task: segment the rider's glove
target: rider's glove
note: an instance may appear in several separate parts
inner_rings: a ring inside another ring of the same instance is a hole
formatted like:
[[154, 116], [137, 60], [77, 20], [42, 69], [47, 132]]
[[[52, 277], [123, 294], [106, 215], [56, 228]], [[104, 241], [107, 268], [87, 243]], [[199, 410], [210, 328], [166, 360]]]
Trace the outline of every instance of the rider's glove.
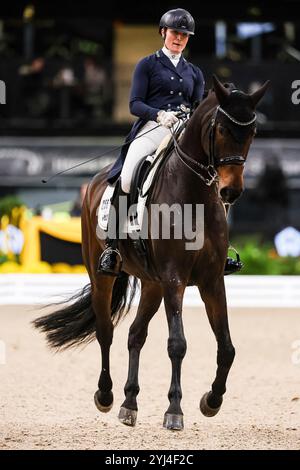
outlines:
[[157, 118], [157, 122], [161, 124], [163, 127], [170, 128], [177, 122], [178, 122], [178, 119], [175, 112], [171, 111], [166, 111], [162, 110], [158, 112]]

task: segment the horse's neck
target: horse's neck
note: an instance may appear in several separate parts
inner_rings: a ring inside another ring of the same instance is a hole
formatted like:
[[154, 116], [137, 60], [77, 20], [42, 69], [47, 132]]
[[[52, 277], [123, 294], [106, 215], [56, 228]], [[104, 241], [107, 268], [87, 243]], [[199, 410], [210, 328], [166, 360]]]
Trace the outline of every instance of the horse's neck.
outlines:
[[215, 106], [205, 106], [205, 102], [203, 105], [199, 105], [194, 114], [190, 120], [180, 141], [180, 145], [183, 151], [192, 158], [201, 163], [207, 166], [208, 162], [208, 156], [204, 149], [203, 140], [204, 138], [209, 139], [209, 129], [211, 118], [215, 108]]
[[[163, 176], [163, 180], [170, 178], [172, 179], [171, 189], [180, 194], [183, 200], [188, 200], [190, 203], [199, 201], [207, 203], [212, 202], [217, 198], [216, 185], [207, 186], [199, 176], [199, 184], [194, 185], [197, 180], [193, 174], [193, 170], [207, 178], [207, 174], [198, 168], [190, 162], [184, 163], [175, 150], [170, 158], [164, 168]], [[186, 128], [181, 137], [179, 142], [180, 148], [187, 156], [207, 167], [209, 158], [203, 147], [202, 139], [209, 139], [209, 129], [212, 115], [216, 106], [203, 106], [203, 109], [197, 109], [190, 119]]]

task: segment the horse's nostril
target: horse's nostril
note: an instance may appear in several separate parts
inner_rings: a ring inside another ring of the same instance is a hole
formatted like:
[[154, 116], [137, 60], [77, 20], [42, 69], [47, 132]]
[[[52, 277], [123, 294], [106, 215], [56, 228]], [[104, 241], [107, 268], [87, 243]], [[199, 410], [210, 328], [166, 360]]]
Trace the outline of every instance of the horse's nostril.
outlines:
[[221, 189], [220, 194], [223, 201], [231, 204], [236, 201], [236, 200], [240, 195], [242, 192], [242, 190], [240, 190], [228, 187], [225, 187]]

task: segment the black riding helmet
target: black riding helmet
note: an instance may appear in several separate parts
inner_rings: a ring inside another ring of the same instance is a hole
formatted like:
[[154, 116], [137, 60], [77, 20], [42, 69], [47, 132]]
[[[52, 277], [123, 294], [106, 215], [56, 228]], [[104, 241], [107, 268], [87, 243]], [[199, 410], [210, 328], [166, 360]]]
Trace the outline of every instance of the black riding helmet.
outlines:
[[159, 25], [159, 33], [161, 33], [161, 29], [166, 27], [178, 31], [187, 33], [194, 36], [195, 26], [195, 21], [191, 15], [188, 11], [184, 9], [179, 8], [177, 9], [169, 10], [161, 17]]

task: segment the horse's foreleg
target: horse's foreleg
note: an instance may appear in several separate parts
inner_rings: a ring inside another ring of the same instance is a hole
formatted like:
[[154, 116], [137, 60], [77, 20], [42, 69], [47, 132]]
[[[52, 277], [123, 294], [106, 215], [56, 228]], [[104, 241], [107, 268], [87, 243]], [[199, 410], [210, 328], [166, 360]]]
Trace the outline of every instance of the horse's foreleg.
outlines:
[[139, 392], [138, 375], [139, 362], [140, 352], [146, 340], [148, 329], [148, 324], [158, 309], [162, 299], [162, 289], [157, 283], [147, 282], [142, 282], [141, 296], [136, 317], [130, 328], [128, 339], [129, 361], [128, 378], [124, 390], [126, 398], [120, 409], [119, 418], [122, 423], [130, 426], [134, 426], [136, 422], [138, 406], [136, 398]]
[[113, 333], [113, 324], [111, 318], [111, 295], [114, 279], [107, 276], [102, 276], [101, 282], [101, 288], [94, 288], [92, 292], [92, 303], [94, 311], [96, 315], [96, 336], [101, 349], [102, 365], [100, 376], [98, 383], [98, 389], [94, 396], [95, 406], [102, 412], [109, 412], [113, 404], [112, 381], [110, 375], [110, 360], [109, 362], [110, 347], [112, 343]]
[[207, 286], [200, 290], [201, 295], [205, 305], [209, 321], [215, 335], [217, 342], [217, 370], [215, 379], [210, 392], [204, 394], [200, 402], [200, 409], [203, 414], [208, 417], [216, 415], [220, 408], [223, 400], [223, 396], [226, 391], [226, 383], [227, 377], [235, 356], [235, 350], [232, 343], [229, 330], [224, 282], [223, 278], [210, 287], [209, 292]]
[[181, 385], [181, 364], [186, 352], [186, 340], [184, 334], [182, 318], [182, 303], [185, 286], [180, 284], [178, 285], [164, 285], [164, 299], [167, 318], [169, 331], [168, 346], [168, 353], [171, 361], [172, 369], [172, 374], [171, 383], [168, 395], [170, 404], [165, 414], [163, 424], [165, 428], [173, 430], [179, 430], [183, 429], [183, 413], [180, 404], [182, 396]]

